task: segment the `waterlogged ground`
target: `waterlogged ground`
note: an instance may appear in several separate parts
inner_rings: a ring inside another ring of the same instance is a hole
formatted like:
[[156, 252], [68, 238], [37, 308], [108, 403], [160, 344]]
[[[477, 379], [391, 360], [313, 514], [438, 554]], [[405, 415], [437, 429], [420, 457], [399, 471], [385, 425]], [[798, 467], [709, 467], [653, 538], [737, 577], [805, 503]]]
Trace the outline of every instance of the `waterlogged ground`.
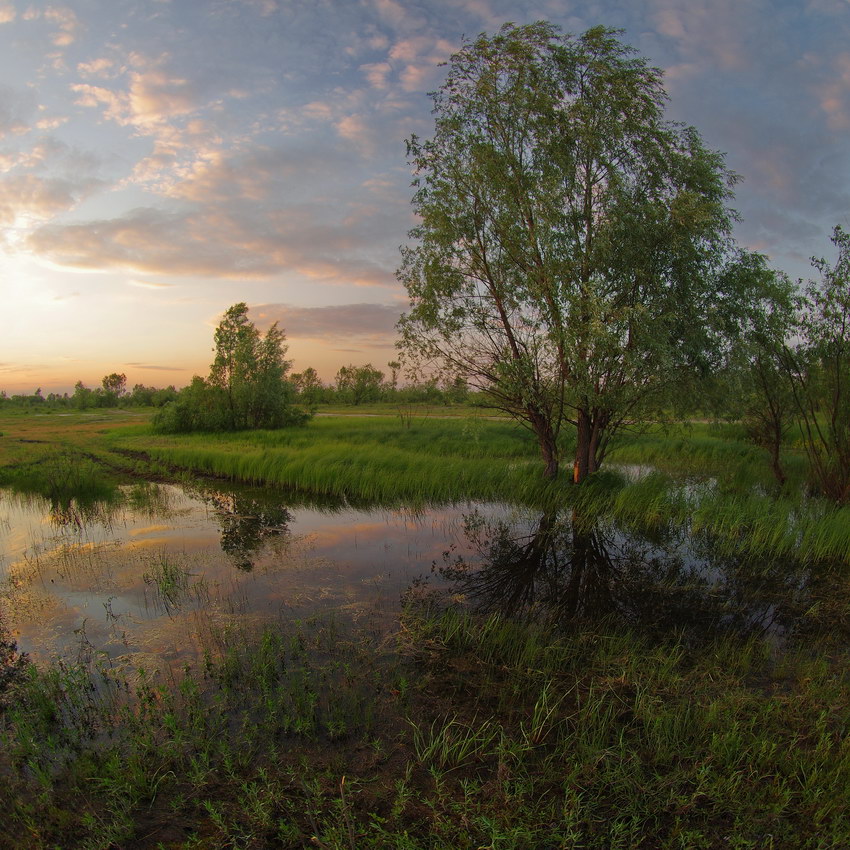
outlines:
[[[56, 511], [43, 499], [0, 491], [0, 603], [21, 649], [37, 658], [90, 656], [94, 652], [137, 664], [187, 661], [209, 646], [229, 623], [266, 622], [276, 617], [302, 618], [334, 611], [364, 627], [382, 630], [398, 612], [403, 592], [452, 546], [471, 552], [459, 525], [462, 509], [436, 508], [418, 511], [293, 506], [277, 495], [247, 488], [220, 490], [148, 484], [123, 490], [120, 504]], [[487, 512], [508, 516], [510, 511], [489, 506]]]
[[415, 511], [305, 505], [270, 490], [145, 484], [123, 489], [118, 503], [57, 509], [42, 499], [0, 491], [0, 606], [21, 650], [37, 658], [108, 658], [111, 664], [150, 668], [191, 662], [206, 650], [213, 651], [228, 628], [329, 614], [379, 634], [392, 627], [406, 593], [453, 595], [475, 608], [538, 616], [564, 624], [595, 624], [605, 617], [658, 636], [680, 633], [692, 641], [721, 632], [767, 636], [779, 643], [806, 626], [805, 614], [830, 596], [829, 582], [787, 562], [775, 565], [716, 555], [705, 542], [671, 531], [648, 535], [587, 522], [571, 514], [556, 515], [485, 504], [428, 508]]

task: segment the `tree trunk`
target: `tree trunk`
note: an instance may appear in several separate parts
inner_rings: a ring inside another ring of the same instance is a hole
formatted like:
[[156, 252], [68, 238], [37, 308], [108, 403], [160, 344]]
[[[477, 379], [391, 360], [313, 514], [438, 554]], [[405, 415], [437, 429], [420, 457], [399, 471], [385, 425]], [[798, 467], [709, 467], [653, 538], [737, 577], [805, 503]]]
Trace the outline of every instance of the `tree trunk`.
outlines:
[[780, 486], [784, 485], [786, 481], [786, 476], [780, 462], [781, 432], [781, 428], [776, 427], [773, 436], [771, 444], [771, 460], [773, 473], [777, 481]]
[[589, 475], [597, 471], [600, 465], [601, 448], [603, 444], [603, 439], [611, 416], [604, 411], [594, 410], [590, 412], [585, 409], [579, 409], [577, 421], [576, 453], [573, 469], [573, 477], [574, 483], [581, 483]]
[[556, 435], [548, 417], [537, 411], [528, 411], [529, 419], [541, 450], [544, 462], [544, 477], [549, 480], [553, 480], [557, 477], [560, 459]]
[[578, 413], [575, 457], [573, 468], [573, 483], [581, 483], [591, 471], [592, 421], [586, 410], [580, 409]]

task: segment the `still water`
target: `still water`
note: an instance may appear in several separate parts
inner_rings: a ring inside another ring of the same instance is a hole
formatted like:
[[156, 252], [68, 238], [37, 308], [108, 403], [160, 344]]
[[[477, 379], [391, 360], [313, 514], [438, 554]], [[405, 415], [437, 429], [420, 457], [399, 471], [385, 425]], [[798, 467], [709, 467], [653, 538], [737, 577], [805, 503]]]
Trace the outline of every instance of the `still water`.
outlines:
[[[398, 613], [403, 592], [452, 546], [470, 554], [459, 523], [465, 509], [437, 508], [415, 511], [294, 504], [279, 493], [241, 487], [218, 489], [148, 484], [125, 489], [118, 506], [97, 505], [85, 512], [53, 509], [42, 499], [0, 491], [0, 607], [20, 649], [38, 658], [76, 655], [93, 651], [144, 663], [147, 655], [169, 662], [193, 657], [214, 631], [234, 622], [264, 622], [277, 617], [299, 618], [329, 612], [379, 630]], [[509, 509], [488, 506], [486, 512], [509, 516]]]
[[724, 631], [765, 635], [780, 642], [799, 627], [819, 590], [810, 573], [792, 565], [754, 564], [712, 552], [706, 545], [674, 530], [646, 534], [583, 522], [569, 512], [544, 514], [503, 505], [471, 504], [417, 509], [356, 509], [343, 504], [307, 504], [281, 492], [230, 486], [143, 484], [123, 489], [117, 504], [59, 510], [42, 499], [0, 491], [0, 614], [22, 649], [37, 659], [107, 657], [111, 662], [150, 667], [191, 662], [229, 628], [326, 614], [379, 634], [392, 627], [406, 594], [454, 599], [477, 609], [543, 617], [561, 624], [595, 625], [608, 619], [649, 633], [676, 633], [691, 641]]

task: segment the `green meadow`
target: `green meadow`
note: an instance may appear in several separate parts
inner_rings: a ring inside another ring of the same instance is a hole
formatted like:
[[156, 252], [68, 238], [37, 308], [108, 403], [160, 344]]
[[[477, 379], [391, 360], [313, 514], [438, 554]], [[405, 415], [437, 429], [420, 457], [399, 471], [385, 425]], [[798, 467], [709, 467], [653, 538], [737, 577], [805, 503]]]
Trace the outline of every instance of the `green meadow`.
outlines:
[[[444, 594], [426, 586], [410, 588], [395, 626], [380, 634], [334, 615], [204, 630], [202, 658], [179, 669], [123, 669], [100, 657], [35, 664], [20, 656], [0, 620], [0, 790], [5, 801], [0, 846], [12, 848], [499, 848], [838, 848], [850, 846], [846, 801], [850, 796], [850, 513], [809, 491], [805, 458], [791, 436], [783, 454], [789, 480], [777, 488], [765, 454], [746, 443], [738, 426], [695, 423], [622, 436], [602, 471], [581, 485], [545, 482], [534, 439], [518, 426], [471, 411], [447, 419], [424, 407], [409, 416], [377, 409], [361, 416], [320, 416], [297, 428], [216, 435], [154, 436], [144, 414], [5, 416], [0, 423], [0, 485], [68, 509], [120, 497], [120, 484], [146, 479], [176, 481], [212, 477], [343, 499], [357, 505], [409, 505], [474, 501], [515, 503], [568, 514], [574, 527], [599, 523], [642, 530], [661, 541], [683, 532], [737, 562], [737, 579], [759, 582], [768, 572], [788, 582], [788, 608], [801, 582], [812, 587], [789, 635], [644, 630], [613, 615], [554, 622], [477, 609], [461, 594]], [[191, 590], [180, 562], [162, 562], [149, 581], [170, 605]]]

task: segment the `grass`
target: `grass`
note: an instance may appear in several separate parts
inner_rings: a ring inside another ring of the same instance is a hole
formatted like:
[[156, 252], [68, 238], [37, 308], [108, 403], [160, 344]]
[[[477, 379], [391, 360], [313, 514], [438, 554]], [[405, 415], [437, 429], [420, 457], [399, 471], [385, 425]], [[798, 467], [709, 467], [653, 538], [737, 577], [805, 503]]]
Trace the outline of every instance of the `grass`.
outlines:
[[324, 847], [328, 848], [725, 847], [821, 848], [849, 846], [850, 826], [842, 811], [850, 781], [848, 653], [806, 645], [778, 649], [759, 640], [719, 639], [686, 649], [672, 634], [659, 643], [605, 621], [574, 634], [428, 603], [410, 603], [393, 645], [342, 631], [331, 619], [228, 633], [197, 670], [142, 672], [131, 682], [104, 665], [29, 667], [15, 676], [15, 701], [0, 718], [6, 800], [5, 839], [9, 848], [95, 847], [194, 848]]
[[[620, 523], [645, 528], [675, 525], [719, 542], [728, 552], [850, 563], [850, 509], [806, 494], [806, 458], [791, 446], [783, 458], [789, 477], [783, 489], [774, 484], [764, 452], [746, 443], [740, 426], [696, 423], [621, 437], [610, 456], [608, 466], [582, 487], [571, 487], [565, 474], [554, 484], [541, 479], [542, 465], [530, 435], [512, 422], [479, 417], [460, 419], [423, 418], [408, 427], [395, 416], [319, 417], [303, 427], [270, 431], [166, 437], [152, 435], [142, 414], [112, 414], [96, 417], [79, 415], [57, 422], [57, 417], [7, 417], [2, 424], [4, 447], [10, 449], [0, 461], [0, 481], [46, 494], [52, 486], [42, 471], [61, 467], [61, 458], [74, 458], [73, 467], [89, 471], [99, 487], [137, 475], [154, 478], [204, 475], [301, 492], [303, 497], [341, 499], [358, 505], [444, 503], [472, 500], [513, 502], [545, 507], [571, 505], [582, 515], [608, 517]], [[655, 471], [636, 480], [616, 471], [616, 466], [650, 467]]]
[[341, 497], [350, 501], [379, 503], [444, 502], [469, 499], [499, 499], [540, 500], [549, 489], [542, 479], [539, 459], [527, 434], [511, 423], [474, 419], [460, 421], [428, 419], [408, 428], [392, 417], [362, 417], [317, 418], [303, 428], [224, 435], [195, 435], [188, 437], [153, 437], [145, 433], [119, 439], [115, 445], [142, 453], [155, 461], [201, 474], [278, 487], [288, 487]]
[[[105, 656], [36, 666], [20, 659], [0, 623], [0, 792], [5, 802], [0, 845], [11, 850], [61, 848], [423, 848], [834, 848], [850, 846], [850, 824], [842, 808], [850, 793], [850, 603], [850, 513], [803, 493], [805, 462], [792, 446], [786, 454], [790, 483], [775, 488], [763, 455], [744, 443], [736, 427], [693, 426], [621, 439], [610, 459], [613, 463], [654, 466], [648, 475], [606, 470], [581, 487], [542, 484], [539, 459], [529, 436], [508, 422], [484, 419], [318, 418], [303, 429], [222, 436], [153, 437], [140, 417], [9, 417], [2, 421], [0, 480], [45, 493], [37, 477], [56, 464], [47, 482], [85, 468], [71, 499], [79, 498], [84, 478], [116, 480], [135, 472], [173, 475], [177, 469], [361, 500], [414, 501], [496, 499], [571, 506], [577, 524], [596, 516], [656, 532], [661, 545], [674, 531], [689, 530], [731, 554], [775, 553], [787, 558], [789, 583], [800, 557], [831, 577], [829, 595], [815, 596], [789, 640], [714, 636], [687, 641], [674, 629], [632, 627], [604, 618], [563, 628], [471, 611], [462, 602], [412, 593], [394, 636], [349, 630], [331, 616], [306, 622], [284, 620], [259, 628], [246, 622], [202, 629], [203, 661], [176, 669], [122, 670]], [[169, 611], [205, 590], [178, 562], [159, 559], [145, 567], [151, 602]], [[141, 484], [128, 498], [146, 502]]]

